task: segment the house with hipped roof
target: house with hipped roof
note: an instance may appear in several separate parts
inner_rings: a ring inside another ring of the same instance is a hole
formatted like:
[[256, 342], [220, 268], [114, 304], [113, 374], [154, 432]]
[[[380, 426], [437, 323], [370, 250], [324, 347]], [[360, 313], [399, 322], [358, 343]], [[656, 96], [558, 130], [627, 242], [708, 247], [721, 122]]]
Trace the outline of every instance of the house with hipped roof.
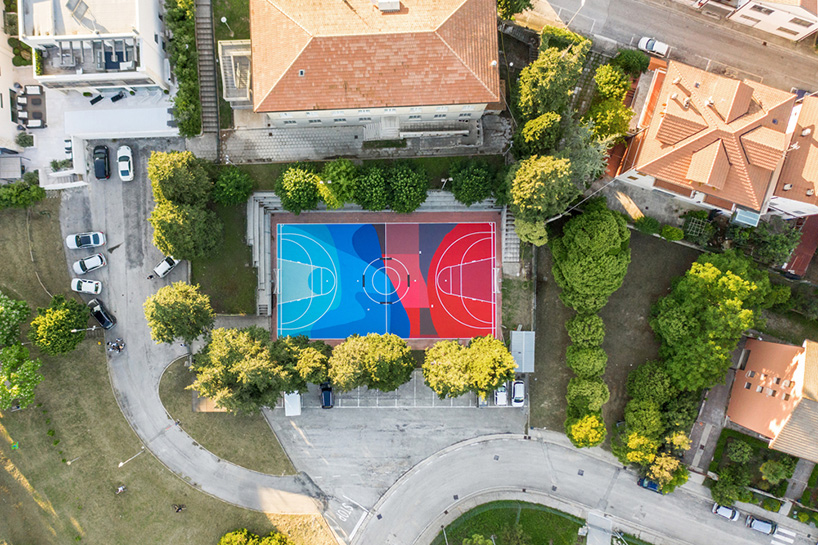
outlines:
[[800, 41], [818, 30], [818, 0], [744, 0], [737, 3], [737, 9], [728, 16], [731, 21], [750, 26], [762, 31], [795, 41]]
[[751, 80], [739, 81], [673, 61], [653, 71], [650, 88], [637, 123], [637, 132], [632, 139], [617, 177], [621, 181], [664, 192], [676, 198], [732, 214], [735, 222], [754, 227], [763, 215], [770, 214], [793, 218], [818, 214], [818, 168], [818, 143], [814, 129], [818, 116], [818, 98], [810, 97], [800, 100], [792, 93], [778, 90]]
[[266, 115], [270, 127], [302, 127], [365, 126], [368, 137], [395, 138], [458, 130], [481, 117], [489, 105], [502, 101], [498, 67], [497, 14], [495, 0], [250, 0], [250, 12], [252, 64], [249, 87], [252, 110]]
[[731, 422], [769, 441], [769, 447], [797, 457], [818, 462], [818, 394], [818, 343], [808, 340], [801, 347], [754, 339], [748, 339], [745, 346], [731, 391], [727, 412], [727, 416]]

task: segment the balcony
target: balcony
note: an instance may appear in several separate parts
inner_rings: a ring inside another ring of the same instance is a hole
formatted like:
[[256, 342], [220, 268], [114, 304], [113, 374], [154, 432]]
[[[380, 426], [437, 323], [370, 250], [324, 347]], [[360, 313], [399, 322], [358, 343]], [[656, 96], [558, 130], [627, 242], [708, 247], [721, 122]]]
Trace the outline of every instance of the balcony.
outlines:
[[55, 45], [45, 46], [43, 54], [43, 76], [50, 76], [66, 75], [71, 73], [80, 74], [92, 74], [134, 72], [139, 65], [139, 49], [135, 38], [93, 38], [84, 39], [55, 40]]

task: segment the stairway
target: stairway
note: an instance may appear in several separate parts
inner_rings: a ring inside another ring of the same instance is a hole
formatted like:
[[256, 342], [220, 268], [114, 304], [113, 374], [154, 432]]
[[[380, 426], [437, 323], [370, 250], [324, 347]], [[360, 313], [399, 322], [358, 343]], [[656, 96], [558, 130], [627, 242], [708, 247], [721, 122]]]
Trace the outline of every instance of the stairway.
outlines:
[[204, 134], [210, 133], [218, 135], [219, 130], [218, 84], [218, 79], [216, 70], [214, 32], [210, 0], [195, 0], [196, 12], [195, 24], [199, 74], [201, 110], [202, 110], [202, 130]]
[[520, 259], [520, 240], [516, 232], [514, 218], [512, 212], [506, 206], [503, 211], [502, 218], [503, 237], [502, 240], [502, 251], [503, 263], [518, 263]]

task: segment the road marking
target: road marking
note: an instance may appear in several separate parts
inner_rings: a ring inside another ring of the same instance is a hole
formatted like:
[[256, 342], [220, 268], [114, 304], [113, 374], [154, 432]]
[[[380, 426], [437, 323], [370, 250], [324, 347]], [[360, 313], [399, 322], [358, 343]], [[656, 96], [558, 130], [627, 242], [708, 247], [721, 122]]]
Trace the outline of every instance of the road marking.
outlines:
[[792, 536], [797, 536], [796, 532], [789, 530], [788, 529], [779, 527], [777, 530], [775, 535], [779, 535], [777, 534], [782, 533]]
[[[783, 545], [786, 543], [791, 544], [795, 541], [794, 540], [790, 538], [776, 537], [778, 538], [774, 538], [771, 542], [772, 545]], [[779, 540], [784, 540], [782, 541], [777, 541]]]

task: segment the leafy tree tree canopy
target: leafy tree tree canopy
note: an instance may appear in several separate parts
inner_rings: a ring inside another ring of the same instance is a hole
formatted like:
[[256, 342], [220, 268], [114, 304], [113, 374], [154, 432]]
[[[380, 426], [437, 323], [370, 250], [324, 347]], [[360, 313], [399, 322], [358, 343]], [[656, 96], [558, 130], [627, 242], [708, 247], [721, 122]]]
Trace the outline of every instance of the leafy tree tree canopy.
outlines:
[[611, 63], [613, 65], [622, 68], [625, 73], [635, 78], [648, 69], [650, 61], [650, 57], [643, 52], [631, 49], [621, 49]]
[[391, 208], [398, 213], [410, 213], [417, 209], [427, 199], [427, 190], [428, 184], [426, 176], [423, 171], [412, 169], [407, 163], [399, 163], [389, 171], [389, 179], [392, 199]]
[[332, 355], [329, 360], [329, 378], [340, 391], [346, 391], [362, 386], [383, 391], [393, 391], [410, 379], [415, 365], [409, 347], [403, 339], [393, 334], [379, 334], [371, 333], [364, 337], [352, 336], [333, 349]]
[[319, 197], [319, 185], [321, 180], [317, 174], [305, 168], [297, 166], [286, 169], [276, 182], [275, 191], [280, 198], [283, 208], [298, 215], [302, 210], [313, 210], [317, 208]]
[[37, 202], [45, 198], [46, 194], [45, 190], [36, 183], [32, 183], [27, 180], [22, 180], [0, 186], [0, 209], [13, 208], [27, 208]]
[[611, 99], [621, 102], [625, 97], [631, 85], [630, 79], [620, 67], [609, 64], [603, 64], [598, 67], [595, 73], [594, 79], [598, 94], [605, 99]]
[[565, 326], [572, 343], [582, 348], [596, 347], [600, 346], [604, 339], [605, 333], [605, 329], [603, 321], [600, 317], [594, 314], [578, 314], [567, 321]]
[[471, 390], [471, 384], [466, 353], [467, 349], [456, 340], [442, 340], [426, 350], [424, 363], [422, 368], [426, 384], [442, 399], [449, 397], [457, 397]]
[[392, 199], [386, 171], [379, 167], [373, 166], [365, 169], [358, 177], [355, 189], [355, 202], [360, 205], [366, 210], [377, 211], [383, 210], [388, 207]]
[[628, 394], [631, 398], [649, 400], [661, 405], [668, 401], [677, 394], [677, 390], [672, 386], [671, 380], [662, 363], [654, 361], [648, 361], [630, 372], [628, 376], [627, 387]]
[[25, 301], [14, 300], [0, 292], [0, 347], [17, 343], [20, 335], [20, 326], [28, 317], [31, 311], [28, 305]]
[[555, 215], [562, 213], [580, 193], [578, 189], [571, 181], [571, 165], [569, 159], [559, 159], [549, 156], [539, 156], [535, 155], [519, 163], [509, 171], [511, 203], [515, 216], [526, 221], [544, 221]]
[[572, 119], [563, 127], [561, 144], [562, 148], [556, 157], [569, 159], [571, 163], [571, 179], [575, 186], [581, 188], [586, 188], [595, 180], [603, 175], [607, 166], [607, 150], [613, 144], [613, 140], [599, 140], [587, 124], [582, 124]]
[[566, 423], [566, 433], [569, 439], [576, 448], [583, 448], [596, 446], [602, 443], [607, 435], [607, 431], [600, 415], [596, 414], [588, 414], [578, 419], [569, 419]]
[[452, 192], [458, 201], [468, 206], [486, 199], [490, 197], [492, 193], [492, 182], [493, 174], [487, 164], [482, 161], [462, 161], [452, 166], [450, 173], [452, 180]]
[[590, 41], [586, 41], [573, 46], [567, 51], [552, 47], [540, 52], [537, 60], [525, 67], [521, 72], [516, 89], [516, 102], [518, 110], [526, 122], [548, 112], [562, 113], [566, 111], [572, 93], [579, 79], [587, 52], [590, 48]]
[[11, 407], [15, 399], [19, 400], [20, 407], [24, 408], [34, 402], [34, 391], [36, 387], [43, 379], [39, 371], [41, 364], [40, 359], [32, 360], [29, 355], [29, 350], [21, 344], [13, 344], [0, 349], [0, 410], [7, 410]]
[[215, 319], [215, 315], [210, 303], [209, 296], [200, 292], [198, 285], [191, 285], [180, 281], [168, 286], [164, 286], [146, 300], [144, 304], [145, 317], [151, 330], [151, 336], [155, 342], [171, 343], [178, 339], [182, 339], [186, 344], [190, 344], [213, 326]]
[[547, 49], [554, 48], [564, 50], [570, 47], [585, 47], [588, 39], [565, 28], [549, 25], [545, 25], [541, 32], [541, 36], [540, 51], [546, 51]]
[[350, 159], [340, 158], [325, 164], [320, 176], [322, 182], [319, 186], [319, 192], [323, 201], [326, 203], [329, 208], [340, 208], [346, 203], [353, 201], [355, 194], [358, 173], [358, 169]]
[[[87, 307], [74, 299], [67, 299], [61, 295], [54, 295], [48, 308], [37, 308], [37, 316], [32, 320], [28, 338], [43, 352], [50, 355], [62, 354], [73, 350], [85, 337], [85, 331], [90, 313]], [[80, 330], [75, 333], [71, 330]]]
[[750, 461], [752, 457], [753, 451], [752, 447], [745, 441], [739, 440], [732, 440], [727, 446], [726, 452], [729, 459], [738, 464], [744, 464]]
[[168, 201], [160, 201], [155, 207], [148, 220], [154, 228], [153, 242], [156, 247], [166, 255], [172, 255], [178, 259], [198, 259], [213, 254], [221, 244], [223, 227], [221, 220], [215, 213], [207, 209], [191, 205], [178, 205]]
[[586, 379], [575, 377], [570, 380], [568, 385], [566, 398], [569, 405], [588, 413], [596, 413], [600, 411], [602, 407], [610, 399], [610, 393], [608, 388], [604, 381], [600, 378]]
[[566, 358], [567, 364], [574, 372], [578, 377], [590, 379], [601, 375], [604, 373], [608, 357], [604, 350], [600, 347], [583, 347], [575, 345], [570, 345], [567, 350]]
[[642, 399], [638, 399], [629, 401], [625, 409], [625, 422], [628, 430], [639, 434], [650, 439], [659, 439], [663, 432], [664, 428], [660, 406], [653, 401]]
[[558, 142], [560, 135], [560, 126], [562, 117], [559, 113], [553, 112], [547, 112], [525, 123], [522, 130], [523, 141], [527, 149], [527, 154], [545, 154], [552, 151]]
[[164, 200], [179, 204], [202, 206], [207, 203], [212, 187], [212, 183], [200, 162], [190, 151], [182, 152], [152, 152], [148, 162], [147, 170], [152, 186], [154, 197], [157, 203]]
[[623, 104], [621, 100], [610, 98], [594, 103], [587, 113], [586, 118], [591, 124], [591, 129], [595, 137], [600, 140], [606, 140], [610, 139], [616, 142], [624, 141], [624, 137], [628, 131], [631, 118], [634, 116], [634, 111]]
[[514, 15], [522, 12], [531, 7], [531, 0], [497, 0], [498, 16], [505, 20], [511, 20]]
[[234, 166], [228, 166], [221, 171], [213, 188], [212, 197], [215, 202], [228, 206], [238, 205], [246, 202], [252, 192], [253, 186], [253, 180], [249, 175], [238, 168]]
[[516, 362], [503, 342], [490, 335], [472, 338], [468, 348], [468, 366], [471, 385], [473, 391], [485, 393], [495, 389], [504, 383], [514, 378], [517, 366]]
[[540, 221], [530, 222], [519, 218], [515, 218], [515, 231], [522, 242], [533, 244], [533, 245], [538, 247], [542, 246], [548, 242], [548, 232], [544, 223]]

